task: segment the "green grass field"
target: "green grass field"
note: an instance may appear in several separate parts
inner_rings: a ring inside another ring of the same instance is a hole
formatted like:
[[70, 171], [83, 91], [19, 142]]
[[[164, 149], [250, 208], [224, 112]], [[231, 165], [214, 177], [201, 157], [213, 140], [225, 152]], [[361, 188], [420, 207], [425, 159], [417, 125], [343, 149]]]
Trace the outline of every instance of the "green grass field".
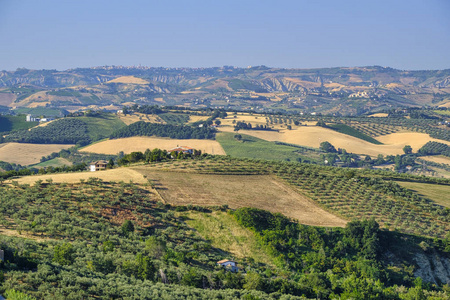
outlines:
[[382, 143], [375, 139], [351, 127], [344, 124], [331, 124], [327, 125], [329, 128], [344, 134], [352, 136], [366, 141], [371, 143], [380, 145]]
[[25, 115], [13, 116], [7, 115], [9, 116], [0, 116], [0, 132], [4, 132], [3, 133], [12, 131], [28, 129], [33, 127], [39, 124], [38, 122], [26, 122], [26, 117]]
[[177, 125], [181, 125], [186, 124], [189, 120], [189, 115], [185, 114], [184, 114], [165, 113], [157, 115], [162, 119], [168, 124]]
[[72, 162], [71, 162], [66, 159], [57, 157], [57, 158], [52, 159], [38, 164], [32, 165], [30, 167], [40, 168], [49, 167], [49, 166], [54, 167], [60, 167], [66, 165], [72, 166]]
[[253, 233], [239, 225], [233, 217], [225, 212], [220, 212], [206, 213], [190, 211], [190, 212], [180, 213], [185, 218], [185, 222], [191, 227], [195, 229], [204, 239], [210, 241], [212, 246], [231, 253], [238, 258], [251, 258], [256, 262], [274, 266], [272, 259], [261, 249]]
[[410, 182], [397, 182], [398, 184], [415, 192], [443, 206], [450, 208], [450, 196], [449, 198], [450, 190], [450, 186], [424, 183]]
[[239, 141], [233, 136], [240, 133], [227, 133], [223, 132], [216, 135], [216, 139], [221, 145], [227, 154], [233, 157], [242, 158], [249, 158], [273, 160], [296, 161], [301, 160], [315, 161], [319, 158], [318, 155], [311, 157], [302, 155], [298, 153], [299, 149], [298, 148], [285, 145], [278, 145], [274, 142], [267, 141], [243, 134], [241, 134], [243, 141]]
[[116, 116], [112, 114], [102, 114], [98, 117], [77, 117], [77, 119], [84, 121], [87, 125], [88, 129], [88, 133], [92, 140], [95, 141], [104, 138], [108, 137], [115, 131], [125, 126], [125, 123]]

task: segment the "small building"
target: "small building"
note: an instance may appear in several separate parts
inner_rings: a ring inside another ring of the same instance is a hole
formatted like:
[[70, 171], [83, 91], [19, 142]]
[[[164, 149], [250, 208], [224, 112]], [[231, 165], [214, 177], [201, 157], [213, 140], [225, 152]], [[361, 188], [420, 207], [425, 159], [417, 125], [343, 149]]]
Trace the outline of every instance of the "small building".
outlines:
[[193, 154], [194, 150], [195, 149], [185, 146], [181, 146], [168, 150], [169, 153], [175, 152], [179, 153], [182, 152], [184, 154]]
[[107, 166], [108, 162], [104, 160], [99, 160], [101, 161], [97, 161], [90, 164], [90, 171], [94, 172], [95, 171], [105, 170]]
[[26, 122], [38, 122], [42, 119], [34, 117], [30, 114], [29, 113], [26, 117]]
[[237, 267], [237, 263], [234, 261], [229, 260], [225, 259], [217, 262], [218, 265], [220, 265], [226, 269], [232, 272], [236, 272], [240, 269]]
[[54, 120], [54, 118], [43, 118], [38, 121], [40, 122], [49, 122]]

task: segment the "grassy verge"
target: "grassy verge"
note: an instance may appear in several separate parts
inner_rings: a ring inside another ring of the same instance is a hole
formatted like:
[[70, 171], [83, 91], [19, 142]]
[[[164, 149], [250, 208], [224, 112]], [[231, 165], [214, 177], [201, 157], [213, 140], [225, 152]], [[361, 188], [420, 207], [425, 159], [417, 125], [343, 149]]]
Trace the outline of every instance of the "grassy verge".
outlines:
[[319, 158], [318, 155], [314, 156], [299, 155], [299, 151], [296, 147], [284, 145], [278, 145], [274, 142], [267, 141], [247, 135], [241, 134], [243, 140], [239, 141], [233, 136], [240, 133], [227, 133], [223, 132], [216, 135], [216, 140], [221, 144], [227, 155], [239, 158], [248, 158], [272, 160], [297, 161], [300, 159], [302, 161], [315, 161]]
[[382, 143], [375, 139], [351, 127], [344, 124], [330, 124], [326, 126], [334, 130], [344, 134], [352, 136], [366, 141], [375, 144], [381, 145]]

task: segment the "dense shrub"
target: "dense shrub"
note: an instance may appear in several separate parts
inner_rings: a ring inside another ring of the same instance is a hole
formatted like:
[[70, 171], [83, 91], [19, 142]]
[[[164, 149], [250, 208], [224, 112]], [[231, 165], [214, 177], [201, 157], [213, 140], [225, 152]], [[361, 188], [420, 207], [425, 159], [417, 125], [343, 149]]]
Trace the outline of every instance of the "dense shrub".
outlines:
[[146, 123], [146, 122], [141, 121], [129, 125], [129, 126], [120, 129], [115, 132], [110, 136], [112, 139], [129, 137], [136, 136], [151, 136], [168, 137], [176, 139], [214, 139], [215, 135], [215, 130], [206, 126], [200, 127], [182, 126], [163, 124]]

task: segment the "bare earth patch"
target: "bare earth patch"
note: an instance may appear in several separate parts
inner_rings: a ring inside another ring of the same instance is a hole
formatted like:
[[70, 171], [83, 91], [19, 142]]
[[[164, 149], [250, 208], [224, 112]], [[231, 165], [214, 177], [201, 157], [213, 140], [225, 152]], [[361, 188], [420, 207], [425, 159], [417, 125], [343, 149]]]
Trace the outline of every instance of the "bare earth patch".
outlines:
[[54, 152], [58, 152], [63, 149], [68, 149], [75, 145], [67, 144], [36, 144], [14, 143], [8, 143], [1, 147], [0, 148], [0, 161], [2, 161], [24, 165], [29, 165], [39, 163], [42, 156], [46, 156]]
[[144, 152], [147, 148], [151, 150], [157, 148], [167, 150], [180, 146], [185, 146], [200, 150], [204, 153], [208, 153], [218, 155], [225, 155], [225, 152], [222, 147], [217, 141], [200, 139], [175, 139], [151, 137], [129, 137], [131, 138], [114, 139], [101, 142], [85, 147], [80, 151], [87, 152], [105, 154], [116, 154], [122, 151], [125, 153], [130, 153], [136, 151]]
[[322, 209], [309, 199], [293, 190], [288, 186], [269, 175], [219, 175], [158, 171], [154, 171], [145, 167], [133, 167], [137, 171], [141, 172], [149, 179], [166, 202], [177, 205], [195, 205], [210, 206], [227, 204], [230, 208], [253, 207], [267, 210], [273, 212], [277, 212], [298, 220], [303, 224], [319, 226], [341, 227], [345, 226], [346, 221]]
[[87, 180], [92, 177], [98, 178], [104, 181], [113, 181], [118, 182], [122, 181], [127, 182], [134, 181], [132, 182], [136, 183], [144, 184], [148, 182], [141, 173], [135, 171], [129, 168], [118, 168], [109, 170], [93, 172], [66, 173], [62, 173], [39, 175], [28, 176], [22, 177], [18, 179], [14, 179], [14, 181], [17, 181], [21, 184], [33, 184], [39, 180], [45, 181], [50, 179], [57, 183], [78, 183], [82, 180]]

